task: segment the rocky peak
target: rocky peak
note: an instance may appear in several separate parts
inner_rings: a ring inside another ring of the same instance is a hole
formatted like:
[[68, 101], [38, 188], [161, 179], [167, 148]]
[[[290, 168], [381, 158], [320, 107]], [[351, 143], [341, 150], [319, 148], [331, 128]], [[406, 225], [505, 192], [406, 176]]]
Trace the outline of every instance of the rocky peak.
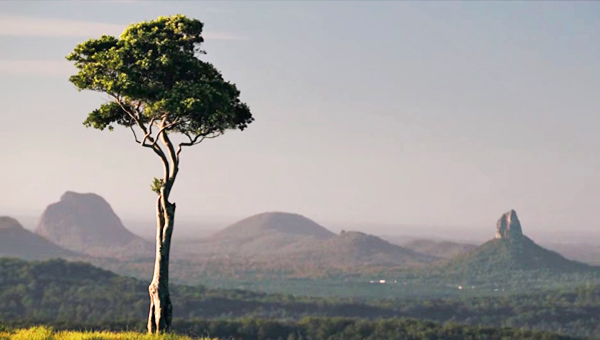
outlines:
[[115, 248], [133, 249], [137, 247], [146, 248], [146, 242], [126, 229], [107, 201], [100, 196], [92, 193], [79, 193], [68, 191], [61, 196], [60, 201], [48, 206], [41, 217], [36, 233], [67, 249], [85, 253], [96, 256], [103, 256], [118, 253]]
[[96, 194], [92, 193], [78, 193], [70, 191], [66, 191], [60, 198], [60, 203], [65, 206], [69, 205], [80, 209], [84, 207], [92, 207], [97, 209], [100, 208], [106, 212], [112, 209], [106, 200], [102, 197]]
[[497, 223], [497, 228], [495, 238], [500, 239], [511, 240], [523, 237], [522, 228], [516, 213], [513, 209], [501, 216]]

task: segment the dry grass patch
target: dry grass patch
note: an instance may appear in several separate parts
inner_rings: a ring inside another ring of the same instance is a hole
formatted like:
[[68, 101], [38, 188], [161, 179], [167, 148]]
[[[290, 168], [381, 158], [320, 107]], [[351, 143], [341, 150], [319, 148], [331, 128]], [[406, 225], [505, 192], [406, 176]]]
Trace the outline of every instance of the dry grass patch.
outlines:
[[170, 334], [160, 335], [152, 335], [133, 332], [86, 332], [60, 331], [54, 332], [51, 328], [40, 326], [27, 329], [23, 329], [10, 332], [0, 332], [0, 340], [212, 340], [207, 338], [199, 339], [186, 336]]

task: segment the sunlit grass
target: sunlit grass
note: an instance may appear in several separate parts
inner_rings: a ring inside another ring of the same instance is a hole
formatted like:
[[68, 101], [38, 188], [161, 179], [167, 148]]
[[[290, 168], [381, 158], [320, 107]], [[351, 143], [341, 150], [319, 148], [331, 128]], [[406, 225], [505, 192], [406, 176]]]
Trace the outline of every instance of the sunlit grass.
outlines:
[[85, 332], [63, 331], [54, 331], [50, 328], [41, 326], [27, 329], [16, 330], [11, 332], [0, 332], [0, 340], [211, 340], [206, 338], [202, 339], [195, 339], [190, 337], [172, 334], [160, 335], [151, 335], [133, 332]]

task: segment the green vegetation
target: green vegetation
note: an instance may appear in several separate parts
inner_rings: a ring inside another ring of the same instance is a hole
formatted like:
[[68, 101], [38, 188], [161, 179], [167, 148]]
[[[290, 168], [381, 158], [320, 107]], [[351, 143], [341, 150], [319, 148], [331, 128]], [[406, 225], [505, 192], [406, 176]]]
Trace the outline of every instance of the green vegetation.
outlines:
[[[358, 270], [354, 268], [348, 271], [334, 270], [326, 266], [282, 262], [277, 257], [270, 261], [237, 260], [233, 258], [224, 260], [212, 259], [206, 262], [180, 261], [173, 261], [171, 267], [173, 283], [191, 285], [201, 284], [211, 287], [260, 291], [269, 293], [342, 298], [367, 298], [374, 299], [397, 298], [440, 298], [474, 296], [497, 296], [509, 294], [528, 294], [550, 289], [572, 289], [583, 284], [600, 284], [600, 271], [596, 268], [570, 261], [575, 265], [563, 271], [546, 268], [536, 269], [528, 269], [510, 266], [514, 261], [509, 257], [497, 256], [496, 252], [476, 252], [474, 256], [462, 256], [447, 263], [418, 268], [383, 268], [375, 266]], [[93, 263], [98, 266], [122, 275], [143, 278], [151, 276], [150, 260], [118, 262], [94, 258]], [[380, 280], [385, 280], [386, 284], [376, 284]], [[457, 289], [462, 286], [466, 289]]]
[[524, 235], [516, 239], [507, 240], [501, 239], [495, 239], [487, 242], [473, 251], [441, 263], [438, 268], [439, 273], [448, 277], [475, 279], [493, 275], [502, 275], [508, 272], [525, 271], [553, 274], [597, 272], [598, 268], [578, 262], [569, 260], [557, 253], [541, 247]]
[[[241, 321], [199, 322], [193, 324], [187, 323], [173, 323], [173, 329], [185, 329], [190, 333], [211, 333], [211, 337], [215, 337], [240, 340], [386, 340], [394, 339], [411, 340], [432, 340], [436, 339], [453, 340], [575, 340], [576, 338], [548, 333], [505, 328], [499, 329], [463, 326], [450, 324], [446, 325], [407, 319], [396, 319], [372, 321], [340, 318], [307, 318], [299, 322], [292, 322], [270, 321], [246, 319]], [[0, 340], [188, 340], [193, 340], [189, 337], [175, 334], [159, 335], [151, 335], [128, 331], [124, 332], [92, 331], [81, 332], [73, 331], [54, 331], [48, 327], [39, 327], [0, 332]]]
[[[398, 318], [397, 323], [408, 318], [430, 320], [442, 323], [457, 323], [490, 327], [515, 327], [600, 339], [600, 286], [591, 284], [574, 289], [547, 291], [530, 294], [493, 297], [473, 297], [442, 299], [398, 299], [368, 300], [300, 297], [288, 295], [271, 295], [239, 290], [208, 289], [202, 286], [193, 287], [176, 285], [171, 286], [175, 305], [173, 327], [179, 332], [196, 336], [227, 337], [233, 334], [246, 334], [239, 329], [270, 327], [270, 322], [295, 329], [310, 316], [326, 324], [331, 317], [342, 317], [357, 326], [363, 322], [373, 328], [382, 319]], [[0, 259], [0, 320], [14, 327], [25, 327], [41, 324], [51, 325], [61, 329], [142, 330], [146, 325], [141, 321], [148, 311], [145, 284], [139, 280], [122, 277], [84, 263], [72, 263], [61, 260], [30, 262], [13, 259]], [[249, 320], [262, 326], [247, 326]], [[362, 321], [346, 318], [362, 318]]]
[[[225, 258], [206, 257], [202, 260], [174, 261], [172, 265], [174, 282], [181, 284], [203, 284], [215, 287], [239, 288], [264, 291], [269, 293], [296, 294], [300, 292], [309, 296], [382, 298], [397, 297], [436, 297], [498, 295], [509, 293], [529, 293], [541, 290], [574, 287], [584, 282], [600, 283], [600, 268], [569, 260], [554, 252], [544, 249], [527, 237], [523, 235], [516, 239], [494, 239], [471, 251], [453, 258], [415, 267], [402, 266], [399, 261], [389, 261], [387, 265], [380, 262], [356, 264], [360, 261], [343, 262], [359, 252], [368, 258], [369, 249], [385, 249], [381, 242], [364, 248], [365, 242], [359, 242], [362, 247], [356, 248], [340, 246], [338, 242], [331, 242], [328, 252], [340, 256], [320, 256], [328, 260], [315, 259], [304, 261], [276, 254], [270, 257], [232, 256]], [[137, 277], [147, 277], [151, 274], [148, 260], [118, 262], [96, 259], [95, 264], [120, 274]], [[409, 250], [398, 251], [390, 244], [387, 252], [374, 253], [376, 257], [384, 253], [389, 260], [396, 254], [404, 255]], [[386, 285], [372, 285], [371, 281], [378, 282], [385, 279]], [[323, 242], [336, 241], [345, 237], [337, 236]], [[318, 249], [313, 248], [310, 254], [319, 255]], [[359, 237], [363, 241], [375, 240], [370, 237]], [[460, 290], [461, 286], [470, 288]]]
[[[191, 337], [171, 334], [163, 335], [155, 335], [143, 334], [136, 332], [109, 332], [105, 331], [89, 332], [59, 331], [55, 332], [50, 328], [41, 326], [24, 329], [19, 329], [12, 331], [0, 331], [0, 340], [193, 340]], [[203, 338], [195, 340], [210, 340], [207, 338]]]

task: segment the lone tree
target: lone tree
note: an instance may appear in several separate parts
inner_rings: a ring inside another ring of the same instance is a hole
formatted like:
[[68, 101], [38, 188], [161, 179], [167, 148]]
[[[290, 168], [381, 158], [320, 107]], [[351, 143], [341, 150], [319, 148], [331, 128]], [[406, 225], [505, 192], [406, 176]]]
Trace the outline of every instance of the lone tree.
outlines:
[[[227, 82], [213, 65], [198, 58], [206, 52], [201, 50], [203, 22], [179, 15], [129, 25], [119, 38], [106, 35], [80, 43], [66, 59], [74, 62], [79, 72], [68, 79], [80, 90], [91, 90], [107, 94], [109, 100], [90, 113], [83, 123], [87, 127], [112, 131], [115, 124], [131, 129], [136, 142], [152, 151], [160, 158], [164, 170], [162, 178], [154, 178], [152, 189], [158, 196], [156, 204], [157, 220], [156, 255], [153, 279], [149, 287], [150, 305], [148, 332], [153, 333], [169, 331], [172, 317], [172, 307], [169, 291], [169, 256], [176, 204], [168, 200], [179, 170], [181, 148], [198, 144], [204, 140], [222, 135], [226, 130], [235, 129], [244, 130], [253, 120], [249, 107], [239, 99], [240, 93], [234, 84]], [[172, 134], [181, 134], [183, 142], [174, 143], [171, 138]]]

